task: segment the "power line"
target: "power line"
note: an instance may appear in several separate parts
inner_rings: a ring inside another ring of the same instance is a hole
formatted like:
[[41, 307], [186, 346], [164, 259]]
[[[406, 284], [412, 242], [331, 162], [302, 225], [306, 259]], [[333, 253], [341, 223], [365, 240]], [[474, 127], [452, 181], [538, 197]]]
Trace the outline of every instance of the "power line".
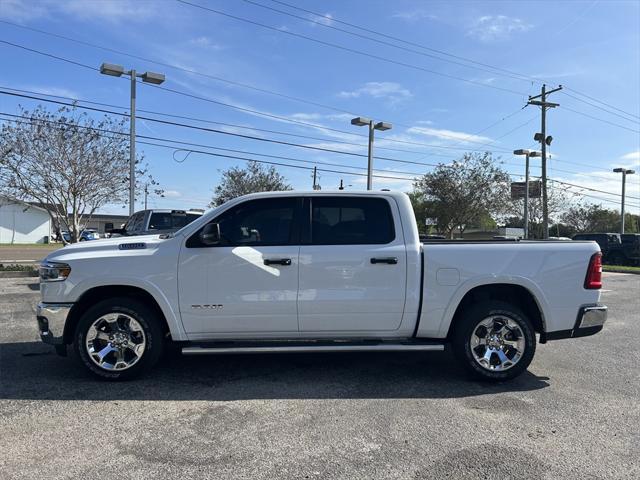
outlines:
[[640, 124], [640, 120], [630, 118], [621, 114], [608, 110], [594, 103], [581, 99], [574, 95], [570, 94], [566, 92], [562, 92], [564, 95], [576, 100], [580, 101], [592, 107], [607, 113], [618, 117], [624, 120], [635, 123]]
[[[328, 105], [255, 86], [200, 72], [195, 70], [182, 67], [161, 61], [155, 60], [108, 47], [67, 36], [54, 33], [39, 29], [18, 24], [4, 20], [0, 20], [0, 23], [4, 23], [15, 27], [24, 29], [93, 48], [115, 53], [169, 68], [200, 76], [240, 87], [249, 89], [263, 93], [272, 95], [298, 102], [316, 106], [338, 112], [356, 116], [356, 114], [335, 106]], [[410, 128], [413, 126], [391, 120], [396, 125]], [[459, 138], [441, 134], [442, 137], [455, 139], [459, 142]], [[505, 119], [503, 119], [481, 130], [484, 131]], [[469, 140], [465, 140], [470, 143], [482, 143]], [[36, 50], [30, 49], [33, 52], [38, 53]], [[82, 65], [88, 68], [92, 68], [86, 65]]]
[[[305, 160], [282, 156], [264, 154], [253, 152], [223, 148], [164, 138], [140, 135], [136, 137], [146, 140], [151, 140], [174, 144], [173, 146], [143, 141], [138, 143], [159, 147], [170, 148], [176, 151], [184, 151], [211, 155], [226, 158], [243, 160], [295, 168], [305, 168], [312, 171], [313, 167], [305, 167], [275, 162], [263, 161], [250, 158], [219, 154], [182, 147], [188, 145], [250, 155], [262, 156], [270, 158], [281, 159], [319, 165], [337, 166], [347, 168], [366, 170], [362, 167], [334, 164], [327, 162]], [[549, 181], [566, 186], [613, 196], [620, 197], [621, 194], [596, 189], [550, 178]], [[409, 172], [382, 170], [376, 171], [412, 175], [413, 178], [379, 175], [374, 177], [409, 181], [422, 174], [415, 172]], [[4, 120], [22, 123], [28, 123], [36, 121], [59, 125], [58, 122], [41, 119], [34, 119], [29, 117], [0, 112], [1, 115], [28, 120], [30, 122], [21, 122], [17, 120]], [[77, 127], [105, 133], [127, 136], [128, 133], [78, 125]], [[366, 173], [357, 173], [345, 171], [322, 169], [322, 171], [361, 176], [366, 176]], [[579, 192], [571, 192], [590, 197], [604, 199]], [[507, 173], [513, 177], [522, 176], [519, 174]], [[627, 196], [628, 198], [640, 200], [638, 197]], [[437, 167], [438, 165], [424, 164]], [[628, 204], [633, 207], [637, 205]], [[176, 148], [176, 144], [181, 146]]]
[[626, 130], [630, 131], [634, 133], [640, 133], [640, 130], [636, 130], [598, 117], [575, 110], [565, 106], [564, 105], [563, 109], [580, 115], [586, 117], [620, 128]]
[[575, 89], [565, 86], [566, 89], [571, 91], [577, 94], [585, 97], [591, 100], [601, 104], [619, 112], [623, 113], [636, 118], [640, 119], [640, 115], [633, 114], [626, 111], [618, 108], [610, 104], [596, 98], [580, 92]]
[[283, 1], [275, 0], [270, 0], [274, 3], [283, 5], [295, 10], [302, 11], [323, 19], [341, 24], [379, 36], [393, 40], [446, 56], [481, 66], [486, 67], [528, 80], [534, 83], [541, 83], [539, 80], [513, 71], [457, 55], [441, 50], [426, 46], [422, 44], [410, 41], [374, 30], [363, 27], [358, 25], [312, 11]]
[[506, 77], [523, 81], [531, 81], [519, 75], [515, 74], [510, 74], [500, 73], [494, 69], [483, 68], [471, 65], [458, 61], [452, 60], [413, 49], [405, 47], [370, 36], [361, 34], [337, 27], [327, 22], [318, 21], [304, 17], [256, 2], [252, 0], [242, 0], [245, 2], [258, 7], [307, 22], [347, 34], [353, 36], [412, 53], [424, 56], [445, 62], [450, 63], [472, 69], [487, 72], [496, 75], [506, 76]]
[[[176, 94], [230, 108], [254, 115], [321, 130], [330, 131], [346, 135], [364, 138], [364, 135], [344, 130], [337, 129], [323, 125], [306, 122], [243, 107], [231, 104], [170, 88], [151, 84], [144, 84], [145, 86], [156, 88]], [[96, 69], [88, 65], [27, 47], [0, 40], [0, 42], [38, 54], [84, 67], [95, 71]], [[460, 148], [394, 139], [385, 139], [386, 142], [406, 144], [431, 148], [461, 150]], [[418, 152], [379, 146], [378, 149], [408, 153], [420, 153]], [[468, 140], [469, 143], [480, 143]], [[448, 135], [441, 135], [446, 137]], [[502, 150], [506, 153], [508, 151]]]
[[[305, 145], [273, 139], [224, 131], [222, 130], [175, 122], [143, 116], [138, 116], [139, 119], [155, 122], [168, 125], [182, 127], [202, 131], [242, 138], [258, 141], [307, 149], [339, 154], [360, 157], [366, 157], [368, 155], [314, 146]], [[61, 105], [80, 108], [92, 111], [127, 117], [128, 115], [120, 112], [92, 107], [80, 106], [70, 103], [9, 92], [0, 91], [0, 94], [10, 95], [29, 98]], [[437, 165], [421, 162], [378, 156], [377, 159], [400, 163], [428, 166], [435, 166]]]
[[210, 8], [183, 0], [176, 0], [177, 2], [207, 11], [242, 22], [254, 25], [266, 29], [309, 41], [336, 49], [375, 59], [381, 61], [422, 71], [447, 78], [453, 79], [480, 86], [510, 93], [521, 96], [526, 96], [521, 92], [484, 83], [461, 77], [429, 69], [416, 65], [407, 63], [373, 54], [334, 43], [321, 40], [287, 30], [283, 30], [272, 26]]
[[[283, 5], [292, 9], [310, 14], [323, 19], [327, 23], [317, 22], [307, 18], [307, 21], [312, 21], [326, 27], [329, 27], [328, 22], [341, 24], [382, 37], [413, 46], [432, 52], [480, 66], [489, 68], [495, 70], [494, 74], [500, 75], [499, 72], [503, 72], [503, 76], [529, 81], [533, 84], [539, 85], [543, 83], [541, 79], [523, 74], [507, 69], [461, 56], [437, 49], [418, 43], [410, 41], [375, 30], [344, 21], [337, 18], [316, 12], [279, 0], [269, 0], [273, 3]], [[616, 111], [640, 118], [640, 115], [632, 114], [607, 103], [571, 88], [565, 86], [565, 88], [585, 97], [602, 104]], [[581, 99], [576, 100], [588, 103]], [[440, 60], [446, 61], [444, 58]]]
[[[357, 166], [302, 159], [279, 155], [274, 155], [235, 149], [227, 148], [172, 139], [136, 134], [136, 138], [161, 142], [169, 143], [174, 145], [164, 145], [149, 143], [146, 144], [157, 146], [172, 147], [176, 152], [183, 151], [197, 151], [189, 149], [181, 148], [186, 145], [229, 152], [291, 161], [316, 165], [334, 166], [359, 170], [366, 170], [366, 168]], [[13, 119], [4, 121], [23, 124], [30, 124], [35, 121], [62, 127], [59, 122], [37, 118], [0, 112], [0, 115], [16, 118], [20, 118], [26, 121], [22, 121]], [[75, 127], [105, 134], [120, 136], [128, 136], [128, 133], [119, 131], [79, 125], [75, 125]], [[423, 173], [392, 170], [376, 169], [377, 172], [393, 173], [410, 175], [414, 178], [423, 175]], [[387, 178], [412, 180], [412, 178], [382, 176], [381, 178]], [[341, 171], [336, 173], [350, 173]]]
[[[334, 149], [305, 145], [289, 142], [283, 142], [273, 139], [243, 135], [212, 129], [202, 128], [203, 131], [241, 137], [252, 140], [280, 144], [299, 148], [303, 148], [325, 152], [366, 158], [366, 155]], [[0, 90], [0, 94], [5, 94], [67, 106], [76, 107], [92, 111], [126, 117], [126, 113], [110, 110], [93, 108], [66, 102], [60, 102], [30, 95], [16, 94]], [[377, 159], [391, 162], [433, 167], [437, 164], [422, 162], [422, 158], [415, 161], [386, 157], [376, 157]], [[115, 108], [124, 109], [126, 108], [115, 105], [76, 99], [57, 95], [39, 94], [57, 98], [61, 98], [73, 101], [77, 101]], [[221, 123], [207, 120], [178, 116], [166, 113], [142, 110], [138, 111], [152, 114], [191, 119], [195, 121], [207, 122], [216, 124]], [[572, 171], [555, 168], [557, 171], [574, 174], [579, 174], [589, 177], [611, 179], [591, 174], [581, 174], [581, 172]], [[201, 129], [197, 126], [173, 122], [168, 122], [171, 125], [188, 128]], [[167, 123], [161, 120], [143, 116], [139, 119], [163, 123]], [[230, 125], [239, 128], [252, 130], [256, 128], [223, 123], [223, 125]], [[257, 129], [261, 131], [284, 135], [289, 133], [269, 130]], [[331, 139], [303, 136], [302, 137], [318, 140], [331, 141]], [[7, 88], [11, 90], [19, 92], [38, 93], [26, 90]], [[365, 147], [363, 145], [345, 142], [338, 142], [350, 145]], [[421, 175], [415, 172], [397, 172], [415, 175]], [[191, 144], [200, 147], [205, 146], [200, 144]], [[297, 134], [289, 134], [295, 136], [302, 136]], [[252, 153], [239, 151], [238, 153]], [[521, 128], [524, 124], [516, 128]]]

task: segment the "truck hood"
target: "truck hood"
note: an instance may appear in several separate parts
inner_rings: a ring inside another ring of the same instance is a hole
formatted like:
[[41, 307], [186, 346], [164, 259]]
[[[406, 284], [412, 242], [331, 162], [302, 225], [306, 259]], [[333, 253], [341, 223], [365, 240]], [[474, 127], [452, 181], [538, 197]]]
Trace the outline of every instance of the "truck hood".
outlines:
[[161, 243], [172, 240], [172, 238], [160, 238], [159, 234], [127, 237], [126, 236], [107, 239], [103, 239], [81, 242], [64, 246], [64, 247], [51, 253], [44, 259], [45, 261], [64, 262], [76, 259], [96, 258], [108, 256], [133, 255], [137, 252], [148, 254], [152, 251], [156, 250]]

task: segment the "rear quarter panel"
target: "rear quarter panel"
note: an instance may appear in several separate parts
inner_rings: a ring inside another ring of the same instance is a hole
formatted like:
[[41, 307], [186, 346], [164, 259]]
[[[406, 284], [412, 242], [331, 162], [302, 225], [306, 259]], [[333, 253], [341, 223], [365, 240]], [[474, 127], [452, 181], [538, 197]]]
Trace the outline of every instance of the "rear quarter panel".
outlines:
[[573, 328], [580, 305], [598, 303], [600, 296], [600, 290], [586, 290], [583, 286], [590, 257], [600, 249], [595, 242], [573, 242], [462, 243], [424, 244], [424, 268], [423, 303], [418, 332], [418, 337], [445, 338], [458, 305], [469, 291], [478, 286], [501, 283], [519, 285], [527, 289], [534, 297], [542, 313], [544, 328], [548, 332]]

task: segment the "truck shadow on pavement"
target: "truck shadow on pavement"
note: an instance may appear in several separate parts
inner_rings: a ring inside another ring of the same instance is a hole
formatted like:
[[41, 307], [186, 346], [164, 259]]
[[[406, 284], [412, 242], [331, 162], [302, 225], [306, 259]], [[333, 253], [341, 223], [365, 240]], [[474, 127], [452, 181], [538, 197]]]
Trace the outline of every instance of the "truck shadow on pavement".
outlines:
[[347, 353], [197, 356], [166, 355], [152, 372], [136, 380], [123, 382], [108, 382], [95, 379], [72, 358], [57, 356], [50, 347], [38, 342], [0, 343], [0, 399], [109, 401], [114, 400], [197, 400], [224, 401], [258, 399], [366, 399], [457, 398], [509, 392], [535, 391], [549, 386], [547, 377], [539, 377], [527, 371], [513, 381], [491, 384], [470, 380], [448, 352], [376, 353]]

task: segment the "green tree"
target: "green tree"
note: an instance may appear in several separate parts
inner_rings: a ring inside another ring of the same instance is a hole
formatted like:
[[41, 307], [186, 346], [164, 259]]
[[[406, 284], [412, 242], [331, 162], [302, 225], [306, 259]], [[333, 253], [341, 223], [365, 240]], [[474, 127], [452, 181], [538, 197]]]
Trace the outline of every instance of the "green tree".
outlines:
[[281, 191], [292, 190], [292, 188], [284, 176], [277, 171], [274, 166], [266, 167], [259, 163], [254, 161], [249, 161], [245, 168], [238, 167], [234, 167], [222, 172], [222, 178], [220, 183], [215, 189], [214, 196], [210, 205], [213, 207], [218, 206], [234, 198], [251, 193], [271, 191]]
[[450, 164], [440, 164], [431, 172], [417, 179], [414, 183], [414, 194], [431, 208], [429, 216], [437, 218], [437, 227], [439, 232], [453, 238], [454, 231], [459, 230], [461, 234], [468, 226], [478, 224], [490, 218], [501, 215], [505, 212], [509, 199], [509, 175], [497, 165], [489, 152], [482, 153], [469, 153]]

